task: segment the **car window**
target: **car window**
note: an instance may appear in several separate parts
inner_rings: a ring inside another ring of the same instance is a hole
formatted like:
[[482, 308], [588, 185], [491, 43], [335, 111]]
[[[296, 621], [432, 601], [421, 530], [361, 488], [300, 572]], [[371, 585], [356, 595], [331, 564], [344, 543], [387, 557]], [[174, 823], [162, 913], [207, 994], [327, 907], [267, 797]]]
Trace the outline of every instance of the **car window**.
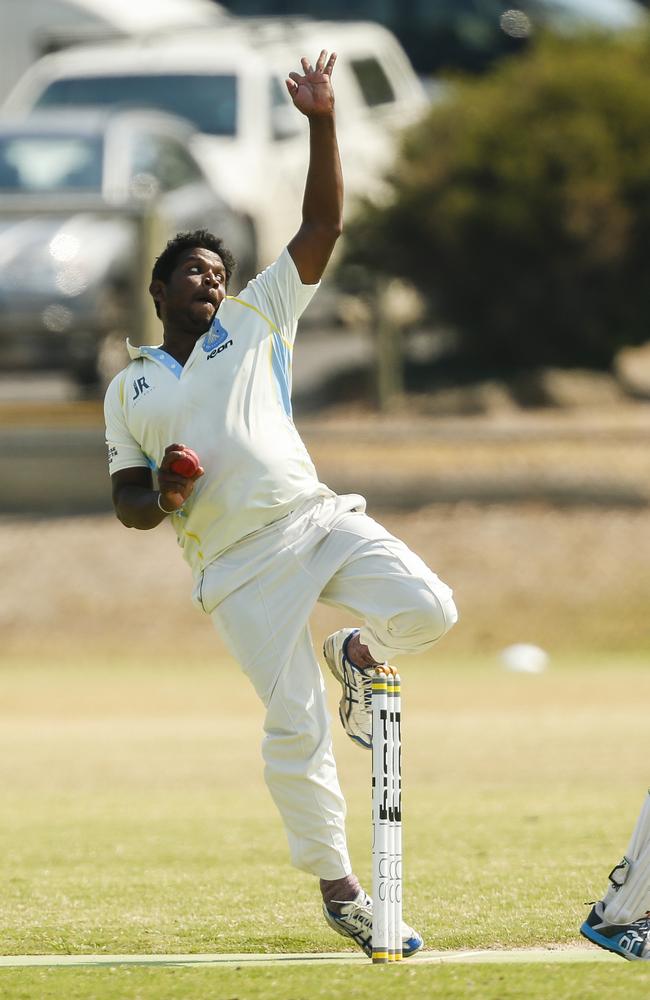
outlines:
[[293, 104], [289, 98], [284, 82], [272, 75], [269, 79], [271, 114], [271, 133], [273, 140], [278, 141], [294, 136], [300, 132], [300, 117], [295, 111]]
[[132, 172], [134, 179], [148, 174], [156, 179], [161, 190], [170, 191], [191, 183], [203, 180], [200, 170], [195, 162], [183, 147], [171, 137], [145, 133], [141, 133], [135, 138], [132, 161]]
[[271, 104], [271, 108], [284, 107], [291, 103], [288, 98], [286, 88], [281, 80], [275, 76], [270, 76], [269, 81]]
[[380, 62], [374, 57], [351, 59], [351, 68], [359, 86], [366, 104], [370, 107], [391, 103], [395, 100], [395, 94], [392, 86]]
[[36, 107], [93, 105], [106, 106], [115, 105], [146, 106], [161, 109], [188, 119], [202, 132], [222, 136], [236, 135], [237, 115], [237, 78], [232, 74], [170, 74], [140, 75], [132, 74], [116, 76], [97, 76], [62, 79], [55, 81], [46, 88], [36, 103]]
[[37, 135], [0, 136], [0, 190], [21, 193], [47, 193], [65, 191], [100, 191], [102, 186], [102, 142], [99, 138], [80, 136]]

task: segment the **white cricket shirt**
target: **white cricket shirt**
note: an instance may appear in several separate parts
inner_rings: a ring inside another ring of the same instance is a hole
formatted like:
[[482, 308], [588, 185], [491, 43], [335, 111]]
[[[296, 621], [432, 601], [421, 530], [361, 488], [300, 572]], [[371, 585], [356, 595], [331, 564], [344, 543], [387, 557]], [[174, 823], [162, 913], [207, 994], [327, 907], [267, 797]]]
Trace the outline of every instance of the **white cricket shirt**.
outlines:
[[205, 471], [183, 509], [172, 516], [178, 540], [195, 575], [233, 543], [289, 513], [307, 498], [334, 493], [318, 481], [316, 470], [294, 425], [291, 412], [291, 360], [298, 318], [319, 286], [303, 285], [287, 248], [277, 261], [252, 280], [238, 296], [224, 299], [209, 331], [199, 338], [184, 367], [159, 347], [128, 347], [132, 362], [112, 380], [105, 397], [106, 438], [110, 473], [135, 466], [157, 469], [169, 443], [180, 442], [197, 451]]

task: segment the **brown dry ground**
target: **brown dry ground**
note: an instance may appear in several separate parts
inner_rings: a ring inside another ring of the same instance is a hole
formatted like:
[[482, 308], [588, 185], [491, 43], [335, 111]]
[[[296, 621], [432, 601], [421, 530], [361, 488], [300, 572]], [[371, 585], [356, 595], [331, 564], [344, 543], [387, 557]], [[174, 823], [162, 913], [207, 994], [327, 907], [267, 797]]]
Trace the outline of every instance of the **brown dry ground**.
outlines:
[[[463, 619], [444, 643], [444, 655], [491, 654], [513, 641], [533, 642], [553, 650], [648, 650], [648, 609], [650, 605], [650, 514], [645, 510], [558, 509], [532, 505], [477, 506], [462, 504], [433, 506], [414, 512], [371, 511], [394, 533], [401, 537], [453, 586]], [[212, 656], [216, 650], [211, 623], [190, 604], [191, 578], [168, 524], [152, 532], [127, 531], [111, 515], [60, 519], [0, 519], [0, 561], [3, 583], [0, 623], [3, 650], [49, 656], [58, 650], [90, 656], [99, 652], [154, 653], [181, 645], [199, 655]], [[330, 626], [345, 624], [335, 612], [321, 607], [313, 618], [316, 645]]]
[[[549, 482], [567, 484], [575, 505], [565, 508], [542, 503], [438, 503], [416, 510], [383, 510], [371, 505], [368, 511], [419, 553], [455, 590], [462, 621], [444, 642], [444, 655], [491, 654], [510, 642], [534, 642], [552, 650], [648, 650], [650, 593], [650, 403], [570, 410], [522, 411], [453, 419], [419, 417], [405, 405], [382, 418], [354, 408], [339, 408], [298, 423], [325, 483], [367, 493], [385, 476], [398, 486], [390, 495], [409, 501], [422, 481], [427, 502], [447, 484], [458, 481], [453, 495], [471, 496], [474, 477], [489, 484], [517, 480], [525, 495], [553, 498], [543, 487]], [[216, 648], [211, 625], [190, 603], [191, 580], [168, 524], [152, 532], [129, 531], [109, 515], [54, 519], [0, 518], [0, 568], [4, 590], [0, 610], [1, 649], [49, 654], [56, 650], [159, 650], [182, 646], [210, 657]], [[1, 417], [8, 426], [100, 426], [101, 414], [98, 404], [56, 405], [46, 411], [31, 403]], [[331, 609], [317, 609], [314, 618], [315, 642], [340, 619]], [[598, 496], [616, 496], [620, 487], [628, 498], [609, 508], [598, 506]], [[597, 504], [576, 505], [587, 495]]]

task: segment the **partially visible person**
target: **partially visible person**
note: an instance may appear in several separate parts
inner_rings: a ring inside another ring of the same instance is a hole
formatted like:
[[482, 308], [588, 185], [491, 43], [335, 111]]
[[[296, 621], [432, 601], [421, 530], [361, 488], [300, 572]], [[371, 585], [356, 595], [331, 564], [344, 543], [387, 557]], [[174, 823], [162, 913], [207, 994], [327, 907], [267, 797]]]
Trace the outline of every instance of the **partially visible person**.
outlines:
[[630, 960], [650, 960], [650, 792], [645, 799], [625, 855], [609, 874], [609, 886], [603, 898], [595, 903], [580, 929], [582, 935], [595, 944]]

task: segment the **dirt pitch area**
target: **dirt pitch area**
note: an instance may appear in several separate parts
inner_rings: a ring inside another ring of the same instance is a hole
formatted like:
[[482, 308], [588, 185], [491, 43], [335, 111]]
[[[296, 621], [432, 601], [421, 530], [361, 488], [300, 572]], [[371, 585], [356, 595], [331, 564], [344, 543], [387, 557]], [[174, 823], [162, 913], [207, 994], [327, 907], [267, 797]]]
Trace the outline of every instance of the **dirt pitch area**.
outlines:
[[[647, 646], [647, 609], [650, 604], [650, 447], [650, 403], [605, 408], [507, 412], [459, 419], [428, 418], [412, 410], [406, 400], [402, 409], [382, 417], [349, 406], [298, 423], [321, 478], [339, 492], [362, 492], [370, 497], [369, 512], [420, 554], [454, 588], [462, 619], [444, 644], [445, 655], [498, 652], [507, 643], [525, 641], [553, 649], [637, 650]], [[140, 644], [145, 649], [165, 649], [179, 641], [210, 656], [215, 644], [210, 622], [190, 605], [191, 580], [169, 524], [149, 533], [127, 530], [108, 514], [54, 518], [0, 517], [0, 562], [4, 583], [0, 619], [4, 650], [45, 651], [91, 643], [107, 651]], [[101, 413], [98, 403], [46, 407], [29, 404], [1, 412], [3, 422], [33, 431], [52, 426], [72, 435], [80, 428], [95, 428], [101, 440]], [[315, 638], [341, 620], [330, 609], [318, 609], [314, 617]], [[102, 465], [99, 487], [108, 504], [108, 478]], [[38, 485], [56, 496], [57, 485], [48, 480]], [[78, 474], [74, 451], [66, 476]]]
[[[484, 507], [462, 504], [435, 505], [410, 513], [371, 509], [372, 514], [419, 553], [439, 575], [454, 587], [462, 621], [445, 641], [445, 655], [495, 651], [512, 642], [533, 642], [548, 648], [637, 649], [647, 643], [647, 609], [650, 604], [650, 516], [643, 510], [558, 509], [527, 504]], [[148, 533], [124, 529], [111, 515], [54, 519], [0, 519], [0, 555], [4, 594], [0, 615], [4, 652], [21, 650], [43, 652], [89, 644], [108, 650], [137, 646], [151, 650], [168, 648], [179, 640], [207, 656], [215, 649], [211, 623], [190, 604], [191, 578], [168, 524]], [[314, 618], [315, 639], [341, 619], [331, 609], [318, 609]]]

